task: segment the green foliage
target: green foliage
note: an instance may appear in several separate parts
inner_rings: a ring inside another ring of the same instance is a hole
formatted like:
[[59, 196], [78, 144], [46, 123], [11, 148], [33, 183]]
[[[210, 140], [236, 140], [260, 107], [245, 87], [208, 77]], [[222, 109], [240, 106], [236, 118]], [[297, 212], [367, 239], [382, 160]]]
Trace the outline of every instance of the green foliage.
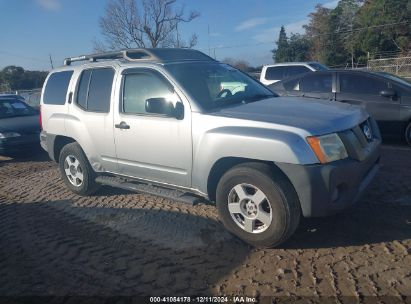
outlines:
[[278, 63], [284, 62], [299, 61], [303, 61], [308, 60], [308, 52], [311, 46], [310, 41], [303, 36], [299, 34], [291, 34], [290, 39], [287, 38], [284, 26], [282, 26], [280, 32], [279, 38], [277, 42], [278, 48], [272, 51], [273, 55], [273, 60]]
[[[409, 50], [411, 47], [411, 3], [407, 0], [375, 0], [371, 1], [367, 0], [359, 10], [356, 16], [356, 27], [367, 28], [355, 34], [355, 45], [358, 51], [363, 54], [370, 52], [371, 54], [376, 53]], [[379, 27], [382, 24], [392, 24], [391, 26]]]
[[330, 28], [330, 22], [331, 10], [320, 5], [317, 5], [314, 12], [313, 12], [308, 15], [309, 21], [307, 25], [304, 25], [306, 39], [308, 39], [311, 43], [311, 47], [309, 52], [309, 56], [311, 60], [313, 60], [325, 63], [328, 56], [329, 51], [328, 51], [330, 43], [328, 35]]
[[7, 88], [11, 90], [20, 90], [40, 88], [43, 84], [46, 77], [48, 73], [41, 71], [25, 71], [22, 67], [14, 66], [6, 66], [0, 73], [0, 83], [2, 87]]
[[286, 62], [290, 61], [290, 58], [288, 45], [288, 41], [284, 26], [281, 26], [279, 37], [277, 42], [277, 49], [273, 50], [273, 57], [274, 61], [279, 63], [282, 62]]
[[408, 53], [411, 48], [411, 1], [407, 0], [340, 0], [334, 9], [329, 9], [317, 4], [314, 11], [308, 15], [309, 21], [304, 27], [305, 31], [304, 35], [292, 34], [288, 40], [284, 26], [282, 27], [277, 43], [277, 49], [272, 51], [274, 62], [299, 61], [314, 60], [331, 66], [356, 65], [360, 63], [365, 64], [368, 54], [384, 54], [396, 52]]

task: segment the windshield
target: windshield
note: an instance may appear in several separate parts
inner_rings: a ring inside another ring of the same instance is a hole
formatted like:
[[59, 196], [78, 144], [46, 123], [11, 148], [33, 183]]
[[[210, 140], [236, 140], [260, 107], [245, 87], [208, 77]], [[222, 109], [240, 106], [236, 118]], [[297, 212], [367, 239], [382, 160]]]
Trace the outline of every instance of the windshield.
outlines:
[[410, 82], [406, 79], [384, 72], [379, 72], [379, 74], [391, 80], [393, 80], [402, 84], [408, 87], [411, 87], [411, 82]]
[[174, 64], [167, 65], [166, 68], [191, 96], [196, 101], [205, 109], [208, 110], [233, 104], [251, 102], [271, 97], [276, 97], [276, 95], [257, 81], [229, 65], [217, 63], [211, 63], [196, 63]]
[[17, 99], [13, 98], [14, 99], [0, 99], [0, 118], [6, 118], [20, 116], [24, 116], [37, 115], [37, 111], [27, 105], [23, 102]]

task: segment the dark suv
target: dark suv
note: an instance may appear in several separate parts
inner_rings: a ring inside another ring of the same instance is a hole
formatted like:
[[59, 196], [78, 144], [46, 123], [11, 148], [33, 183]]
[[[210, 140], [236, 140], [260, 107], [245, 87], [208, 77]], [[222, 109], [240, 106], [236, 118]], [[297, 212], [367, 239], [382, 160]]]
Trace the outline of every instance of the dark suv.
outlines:
[[330, 70], [320, 72], [308, 73], [287, 79], [269, 86], [271, 90], [282, 96], [298, 96], [316, 98], [342, 102], [364, 106], [367, 110], [376, 120], [380, 128], [383, 138], [393, 137], [398, 139], [405, 138], [408, 144], [411, 145], [411, 83], [399, 77], [386, 73], [346, 70]]

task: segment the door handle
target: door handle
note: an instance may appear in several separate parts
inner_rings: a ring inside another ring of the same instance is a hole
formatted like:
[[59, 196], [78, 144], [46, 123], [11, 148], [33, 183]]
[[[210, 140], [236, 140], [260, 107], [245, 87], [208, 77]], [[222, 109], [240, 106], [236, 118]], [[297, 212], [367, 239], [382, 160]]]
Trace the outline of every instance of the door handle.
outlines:
[[115, 124], [115, 128], [124, 129], [130, 129], [130, 127], [126, 122], [122, 121], [118, 124]]

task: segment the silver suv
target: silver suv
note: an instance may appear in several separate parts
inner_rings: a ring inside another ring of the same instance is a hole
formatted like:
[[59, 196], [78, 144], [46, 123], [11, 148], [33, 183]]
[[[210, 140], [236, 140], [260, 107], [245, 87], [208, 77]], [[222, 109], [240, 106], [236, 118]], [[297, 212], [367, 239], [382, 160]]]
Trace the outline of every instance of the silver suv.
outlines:
[[[378, 171], [380, 136], [376, 124], [363, 109], [352, 105], [296, 98], [278, 97], [254, 79], [228, 65], [220, 63], [200, 52], [187, 49], [135, 49], [66, 59], [65, 66], [51, 71], [42, 90], [41, 104], [42, 126], [41, 143], [52, 159], [58, 162], [62, 178], [69, 189], [80, 195], [87, 195], [97, 190], [100, 184], [109, 185], [193, 203], [203, 200], [216, 202], [220, 218], [228, 230], [250, 244], [263, 247], [273, 247], [284, 241], [295, 231], [301, 217], [324, 216], [352, 206]], [[91, 62], [72, 67], [72, 62], [82, 60]]]

